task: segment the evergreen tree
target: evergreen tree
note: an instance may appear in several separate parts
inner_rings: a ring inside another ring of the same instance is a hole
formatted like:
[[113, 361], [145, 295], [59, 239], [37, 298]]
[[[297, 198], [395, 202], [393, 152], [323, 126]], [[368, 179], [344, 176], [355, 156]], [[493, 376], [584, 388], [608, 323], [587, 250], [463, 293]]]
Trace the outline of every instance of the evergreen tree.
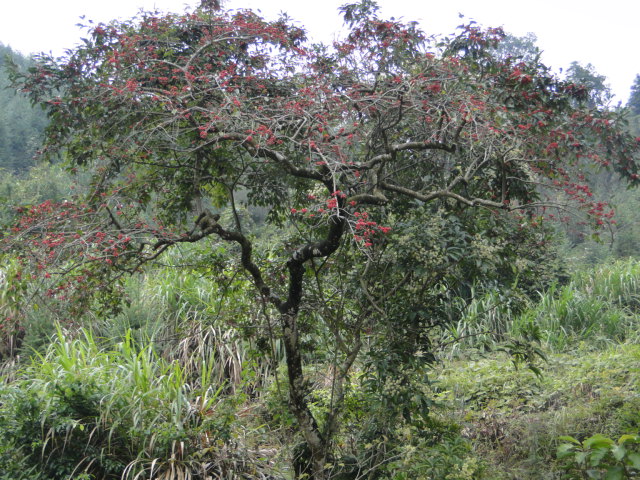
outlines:
[[606, 83], [607, 77], [598, 73], [590, 62], [585, 66], [574, 60], [567, 70], [567, 81], [575, 83], [577, 87], [585, 89], [586, 100], [589, 107], [604, 106], [609, 102], [612, 96], [610, 86]]
[[635, 78], [634, 82], [631, 88], [631, 93], [627, 105], [631, 110], [634, 115], [640, 115], [640, 73]]
[[32, 60], [13, 51], [10, 47], [0, 44], [0, 168], [16, 173], [22, 173], [34, 164], [34, 156], [41, 140], [43, 131], [46, 125], [46, 118], [39, 109], [33, 108], [25, 97], [18, 95], [14, 89], [9, 88], [9, 81], [7, 67], [10, 63], [20, 70], [25, 70], [32, 64]]

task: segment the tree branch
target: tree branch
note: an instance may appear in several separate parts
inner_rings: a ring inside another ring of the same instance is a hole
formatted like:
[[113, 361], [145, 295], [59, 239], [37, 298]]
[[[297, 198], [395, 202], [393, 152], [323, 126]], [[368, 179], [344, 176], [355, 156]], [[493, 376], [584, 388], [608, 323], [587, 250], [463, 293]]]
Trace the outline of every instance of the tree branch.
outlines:
[[507, 204], [479, 198], [467, 198], [463, 196], [447, 190], [440, 190], [425, 194], [416, 191], [408, 188], [384, 182], [380, 182], [379, 186], [384, 190], [391, 191], [414, 198], [423, 202], [428, 202], [438, 198], [450, 198], [469, 206], [483, 206], [493, 208], [505, 209], [509, 210], [510, 208]]

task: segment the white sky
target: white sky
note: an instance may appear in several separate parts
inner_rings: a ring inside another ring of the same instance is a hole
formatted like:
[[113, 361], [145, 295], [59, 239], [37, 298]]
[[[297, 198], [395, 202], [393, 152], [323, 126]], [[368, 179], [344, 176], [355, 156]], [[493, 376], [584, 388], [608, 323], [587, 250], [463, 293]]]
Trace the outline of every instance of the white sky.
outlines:
[[[640, 2], [636, 0], [541, 0], [525, 2], [513, 0], [377, 0], [382, 8], [382, 16], [418, 20], [427, 34], [451, 34], [461, 22], [458, 12], [486, 26], [503, 26], [507, 32], [520, 36], [532, 31], [538, 38], [538, 45], [544, 52], [542, 61], [555, 68], [567, 68], [574, 59], [584, 64], [591, 63], [601, 75], [606, 75], [618, 102], [626, 102], [635, 76], [640, 73], [640, 61], [638, 33], [638, 20], [640, 16]], [[115, 18], [130, 18], [141, 8], [177, 12], [199, 4], [198, 0], [0, 0], [0, 42], [26, 54], [43, 51], [59, 54], [66, 48], [76, 46], [82, 33], [76, 26], [82, 14], [93, 20], [106, 22]], [[306, 27], [312, 39], [330, 41], [343, 24], [336, 9], [351, 0], [321, 0], [314, 2], [307, 0], [226, 0], [226, 8], [245, 8], [260, 9], [267, 18], [275, 18], [280, 11], [285, 11], [302, 26]]]

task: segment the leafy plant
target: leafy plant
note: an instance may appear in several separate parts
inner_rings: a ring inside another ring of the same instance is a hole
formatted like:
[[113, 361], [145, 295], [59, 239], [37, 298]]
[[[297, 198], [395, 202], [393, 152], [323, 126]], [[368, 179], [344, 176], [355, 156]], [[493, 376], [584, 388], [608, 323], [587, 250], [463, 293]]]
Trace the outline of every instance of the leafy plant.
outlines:
[[446, 432], [435, 429], [424, 431], [423, 435], [398, 447], [395, 458], [384, 469], [386, 474], [383, 478], [391, 480], [429, 480], [433, 479], [454, 480], [475, 480], [485, 478], [486, 467], [480, 459], [474, 455], [470, 442], [460, 436], [456, 430]]
[[617, 442], [600, 434], [596, 434], [581, 442], [571, 436], [563, 436], [559, 439], [566, 442], [560, 445], [557, 452], [558, 459], [562, 460], [565, 466], [565, 470], [571, 474], [578, 474], [585, 479], [610, 480], [619, 480], [637, 477], [640, 473], [640, 436], [627, 434], [620, 437]]
[[550, 348], [561, 350], [574, 346], [576, 342], [583, 340], [591, 340], [595, 342], [616, 342], [635, 338], [638, 322], [636, 313], [640, 305], [640, 264], [633, 259], [629, 259], [575, 274], [567, 285], [560, 287], [553, 287], [540, 295], [540, 299], [535, 308], [514, 319], [512, 326], [514, 333], [521, 332], [534, 325], [539, 329], [542, 341]]

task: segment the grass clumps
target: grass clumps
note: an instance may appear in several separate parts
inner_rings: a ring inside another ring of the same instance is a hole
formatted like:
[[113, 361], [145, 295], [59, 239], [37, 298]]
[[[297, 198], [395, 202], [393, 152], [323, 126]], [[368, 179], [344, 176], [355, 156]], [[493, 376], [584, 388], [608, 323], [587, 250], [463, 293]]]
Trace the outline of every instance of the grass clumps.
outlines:
[[[43, 356], [17, 373], [14, 381], [3, 384], [0, 393], [0, 430], [4, 431], [0, 444], [0, 469], [12, 478], [23, 478], [21, 472], [29, 471], [32, 479], [84, 478], [89, 479], [129, 478], [134, 479], [150, 478], [165, 479], [182, 478], [203, 479], [223, 475], [226, 470], [240, 471], [249, 468], [235, 449], [237, 442], [232, 442], [235, 405], [220, 396], [223, 387], [212, 380], [213, 372], [211, 359], [203, 358], [199, 378], [188, 379], [183, 369], [175, 362], [167, 362], [157, 356], [151, 347], [138, 347], [128, 336], [109, 350], [103, 350], [90, 334], [74, 339], [67, 339], [60, 331], [55, 341]], [[21, 454], [18, 459], [12, 450]]]

